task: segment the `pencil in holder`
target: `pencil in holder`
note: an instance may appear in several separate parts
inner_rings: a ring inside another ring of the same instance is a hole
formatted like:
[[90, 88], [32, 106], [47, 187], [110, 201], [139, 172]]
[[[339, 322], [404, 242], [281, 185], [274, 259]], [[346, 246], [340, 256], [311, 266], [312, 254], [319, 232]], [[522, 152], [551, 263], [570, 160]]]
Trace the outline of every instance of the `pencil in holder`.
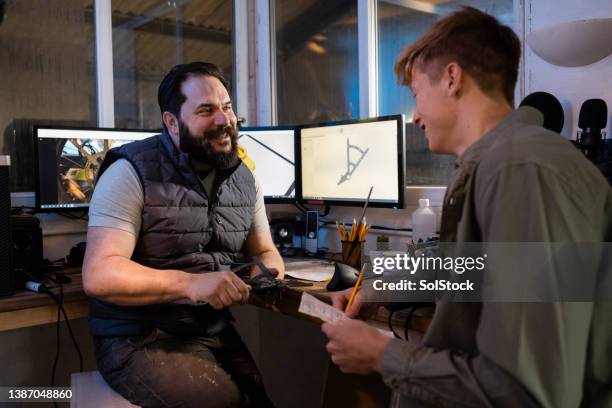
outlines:
[[353, 267], [358, 270], [362, 267], [364, 259], [364, 251], [365, 241], [358, 241], [341, 241], [342, 247], [342, 263]]

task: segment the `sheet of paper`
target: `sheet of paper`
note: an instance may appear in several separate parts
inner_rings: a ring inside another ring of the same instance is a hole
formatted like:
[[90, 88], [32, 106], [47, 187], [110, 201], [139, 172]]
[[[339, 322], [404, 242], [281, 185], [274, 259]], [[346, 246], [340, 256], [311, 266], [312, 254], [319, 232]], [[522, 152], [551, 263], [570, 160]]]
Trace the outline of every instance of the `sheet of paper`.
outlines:
[[[307, 293], [303, 293], [298, 310], [299, 312], [322, 320], [323, 321], [333, 324], [341, 320], [349, 319], [343, 312]], [[389, 337], [394, 337], [392, 332], [384, 329], [377, 328], [378, 331]]]
[[333, 276], [334, 270], [334, 265], [333, 263], [317, 261], [297, 261], [295, 262], [289, 262], [285, 263], [285, 274], [294, 278], [318, 282], [323, 282], [329, 280]]
[[298, 310], [299, 312], [322, 320], [329, 323], [335, 323], [340, 320], [348, 319], [341, 311], [325, 303], [313, 296], [303, 292]]

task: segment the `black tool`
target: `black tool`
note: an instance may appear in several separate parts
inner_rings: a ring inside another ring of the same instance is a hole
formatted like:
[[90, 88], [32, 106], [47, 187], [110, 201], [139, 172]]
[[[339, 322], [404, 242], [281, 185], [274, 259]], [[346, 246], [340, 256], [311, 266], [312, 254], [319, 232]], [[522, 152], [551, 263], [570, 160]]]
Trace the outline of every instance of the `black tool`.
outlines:
[[356, 269], [350, 266], [340, 263], [336, 263], [334, 273], [326, 288], [329, 291], [338, 291], [346, 289], [354, 286], [358, 278], [360, 272]]
[[251, 286], [253, 293], [261, 297], [265, 302], [273, 304], [281, 299], [284, 291], [288, 285], [284, 282], [275, 278], [276, 274], [266, 267], [260, 259], [254, 256], [250, 262], [240, 265], [231, 271], [235, 273], [251, 266], [257, 266], [261, 272], [253, 277], [239, 275], [242, 280], [248, 285]]

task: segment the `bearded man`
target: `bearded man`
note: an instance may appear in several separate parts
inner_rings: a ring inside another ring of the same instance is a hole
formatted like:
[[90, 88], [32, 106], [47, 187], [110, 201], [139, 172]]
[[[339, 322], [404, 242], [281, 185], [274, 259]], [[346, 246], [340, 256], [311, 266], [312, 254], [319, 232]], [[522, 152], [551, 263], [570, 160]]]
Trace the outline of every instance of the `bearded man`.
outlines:
[[[83, 286], [91, 300], [89, 320], [99, 371], [110, 386], [132, 403], [142, 406], [196, 406], [219, 407], [242, 406], [270, 406], [260, 375], [247, 349], [232, 325], [228, 306], [247, 302], [250, 288], [230, 270], [232, 264], [254, 256], [283, 276], [284, 264], [272, 241], [261, 190], [252, 173], [237, 157], [237, 123], [229, 93], [229, 85], [217, 65], [201, 62], [176, 65], [161, 82], [158, 95], [164, 130], [162, 134], [113, 149], [106, 155], [90, 206], [86, 256], [83, 267]], [[251, 276], [260, 272], [253, 267]]]

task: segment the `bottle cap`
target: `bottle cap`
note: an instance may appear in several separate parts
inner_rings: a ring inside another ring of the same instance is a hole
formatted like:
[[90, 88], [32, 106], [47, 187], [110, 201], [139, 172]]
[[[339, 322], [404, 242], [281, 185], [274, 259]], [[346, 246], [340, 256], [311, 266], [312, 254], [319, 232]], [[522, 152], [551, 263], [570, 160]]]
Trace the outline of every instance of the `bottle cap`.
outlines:
[[424, 208], [429, 207], [430, 201], [429, 203], [429, 199], [425, 198], [423, 199], [419, 199], [419, 208]]

